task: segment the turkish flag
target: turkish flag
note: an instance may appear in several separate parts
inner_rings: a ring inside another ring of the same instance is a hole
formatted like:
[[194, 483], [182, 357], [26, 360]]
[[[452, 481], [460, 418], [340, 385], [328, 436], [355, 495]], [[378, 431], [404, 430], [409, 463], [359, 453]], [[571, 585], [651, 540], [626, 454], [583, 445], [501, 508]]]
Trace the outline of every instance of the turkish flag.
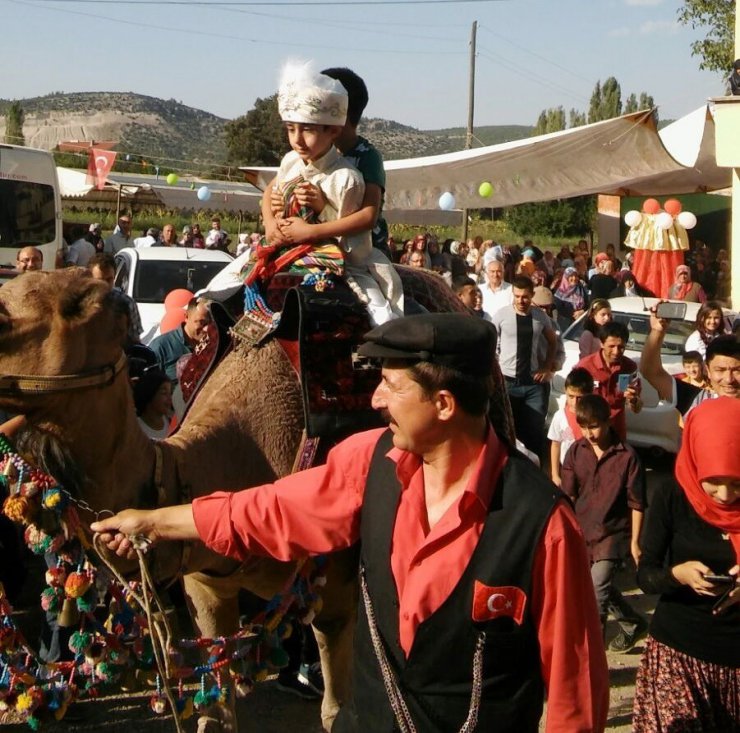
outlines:
[[514, 586], [488, 586], [476, 580], [474, 584], [474, 592], [472, 616], [474, 622], [482, 622], [492, 620], [504, 616], [511, 617], [518, 625], [522, 625], [526, 603], [526, 595], [522, 589]]
[[88, 168], [87, 172], [88, 176], [88, 183], [95, 183], [98, 190], [103, 190], [108, 174], [111, 170], [116, 158], [116, 152], [102, 149], [91, 148], [89, 155]]

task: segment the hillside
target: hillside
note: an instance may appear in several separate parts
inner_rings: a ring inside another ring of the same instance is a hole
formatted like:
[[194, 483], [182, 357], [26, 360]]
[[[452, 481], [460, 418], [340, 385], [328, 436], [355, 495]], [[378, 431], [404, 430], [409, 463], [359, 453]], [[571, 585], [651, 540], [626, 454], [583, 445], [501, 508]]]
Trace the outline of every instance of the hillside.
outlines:
[[[167, 159], [176, 167], [184, 167], [180, 162], [192, 162], [197, 169], [225, 160], [224, 124], [228, 121], [210, 113], [184, 105], [173, 99], [166, 100], [133, 93], [115, 92], [95, 92], [68, 94], [57, 92], [45, 96], [18, 100], [25, 114], [24, 134], [27, 145], [51, 150], [61, 141], [78, 140], [118, 140], [116, 148], [121, 155], [128, 153], [152, 159]], [[451, 128], [440, 130], [420, 130], [389, 120], [370, 118], [362, 122], [360, 132], [372, 140], [387, 160], [440, 154], [464, 149], [465, 128]], [[519, 139], [531, 135], [531, 128], [524, 126], [483, 126], [475, 129], [474, 147]], [[5, 136], [5, 112], [12, 101], [0, 99], [0, 141]]]

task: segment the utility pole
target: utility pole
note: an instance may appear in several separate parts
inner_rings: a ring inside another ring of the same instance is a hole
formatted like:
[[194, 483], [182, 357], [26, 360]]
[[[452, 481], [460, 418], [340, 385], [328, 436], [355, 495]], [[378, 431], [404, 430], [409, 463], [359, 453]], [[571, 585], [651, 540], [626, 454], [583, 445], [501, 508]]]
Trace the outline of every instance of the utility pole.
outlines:
[[[471, 28], [470, 49], [469, 74], [469, 86], [468, 117], [465, 150], [472, 148], [474, 125], [475, 78], [476, 41], [477, 29], [477, 21], [474, 21]], [[465, 243], [468, 238], [468, 208], [462, 210], [463, 223], [462, 232], [463, 232], [462, 239]]]

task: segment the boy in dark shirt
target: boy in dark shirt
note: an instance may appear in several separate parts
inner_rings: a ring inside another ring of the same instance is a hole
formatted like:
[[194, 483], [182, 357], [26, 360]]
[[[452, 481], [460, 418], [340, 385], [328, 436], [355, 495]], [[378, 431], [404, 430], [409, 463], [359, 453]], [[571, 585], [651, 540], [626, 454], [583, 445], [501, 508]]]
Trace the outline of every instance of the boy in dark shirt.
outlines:
[[574, 502], [576, 514], [586, 541], [591, 563], [591, 574], [604, 629], [610, 612], [622, 629], [609, 645], [610, 650], [623, 652], [629, 651], [647, 628], [647, 624], [626, 601], [614, 583], [616, 573], [629, 551], [637, 563], [640, 554], [638, 541], [643, 515], [644, 475], [642, 465], [634, 449], [622, 442], [611, 427], [609, 405], [603, 397], [593, 394], [582, 396], [575, 408], [577, 422], [584, 436], [569, 448], [561, 472], [561, 488]]

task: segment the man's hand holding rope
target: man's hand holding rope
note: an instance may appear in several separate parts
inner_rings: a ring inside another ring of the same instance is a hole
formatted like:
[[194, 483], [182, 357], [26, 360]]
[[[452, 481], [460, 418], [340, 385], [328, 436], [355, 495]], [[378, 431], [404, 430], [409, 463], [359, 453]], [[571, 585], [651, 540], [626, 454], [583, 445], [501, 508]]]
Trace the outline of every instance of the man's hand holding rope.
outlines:
[[119, 556], [134, 560], [137, 556], [137, 551], [142, 552], [152, 545], [164, 540], [195, 540], [199, 539], [190, 504], [166, 507], [153, 510], [141, 510], [129, 509], [112, 516], [101, 519], [91, 524], [92, 531], [100, 535], [99, 539], [107, 548]]

